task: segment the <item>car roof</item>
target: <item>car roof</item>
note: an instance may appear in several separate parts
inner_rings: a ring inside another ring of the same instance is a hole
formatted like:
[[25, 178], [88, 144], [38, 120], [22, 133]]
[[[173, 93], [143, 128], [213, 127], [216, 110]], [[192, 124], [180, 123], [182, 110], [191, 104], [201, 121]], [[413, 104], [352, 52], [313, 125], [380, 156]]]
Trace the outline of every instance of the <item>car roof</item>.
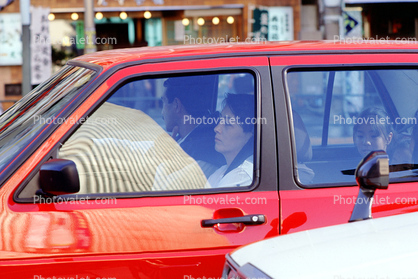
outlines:
[[408, 277], [416, 271], [415, 267], [418, 257], [418, 241], [416, 241], [416, 234], [418, 230], [418, 212], [405, 214], [338, 225], [288, 234], [260, 241], [237, 249], [231, 255], [232, 259], [241, 266], [249, 263], [273, 278], [393, 278]]
[[351, 43], [348, 39], [345, 41], [295, 41], [273, 42], [251, 43], [232, 43], [210, 44], [180, 45], [171, 46], [149, 47], [131, 48], [101, 51], [81, 56], [71, 60], [77, 62], [85, 62], [99, 65], [105, 68], [119, 64], [133, 62], [140, 60], [174, 60], [183, 58], [215, 56], [220, 57], [228, 55], [228, 57], [235, 56], [265, 54], [319, 53], [342, 52], [372, 52], [376, 53], [383, 52], [418, 52], [418, 41], [381, 41], [377, 40], [367, 41], [352, 40]]

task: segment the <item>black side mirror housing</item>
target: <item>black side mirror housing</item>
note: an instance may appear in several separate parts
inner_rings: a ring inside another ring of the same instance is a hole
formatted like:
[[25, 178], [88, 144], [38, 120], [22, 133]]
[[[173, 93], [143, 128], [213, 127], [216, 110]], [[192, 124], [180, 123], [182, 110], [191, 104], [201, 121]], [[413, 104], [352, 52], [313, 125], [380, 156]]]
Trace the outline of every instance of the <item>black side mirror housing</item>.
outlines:
[[76, 193], [80, 191], [79, 175], [77, 170], [76, 165], [73, 161], [69, 160], [61, 159], [53, 159], [46, 162], [41, 166], [39, 175], [40, 181], [40, 185], [41, 191], [45, 194], [49, 196], [53, 196], [67, 194], [71, 194]]
[[389, 160], [388, 156], [385, 151], [375, 151], [370, 153], [361, 161], [356, 170], [355, 174], [357, 183], [361, 188], [366, 189], [372, 190], [381, 189], [387, 189], [389, 184]]
[[349, 221], [350, 222], [368, 219], [372, 218], [371, 210], [373, 202], [374, 194], [376, 189], [387, 189], [389, 184], [389, 158], [385, 151], [380, 150], [370, 152], [359, 164], [355, 173], [357, 183], [360, 189], [356, 201], [351, 217]]

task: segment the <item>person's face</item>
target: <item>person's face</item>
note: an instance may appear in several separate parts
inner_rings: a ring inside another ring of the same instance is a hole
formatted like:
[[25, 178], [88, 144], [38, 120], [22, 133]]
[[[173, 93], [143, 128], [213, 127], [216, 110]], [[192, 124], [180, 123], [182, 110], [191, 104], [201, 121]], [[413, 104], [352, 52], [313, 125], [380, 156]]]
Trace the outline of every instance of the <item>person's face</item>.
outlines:
[[359, 152], [363, 157], [372, 151], [378, 150], [382, 150], [386, 151], [387, 147], [390, 142], [392, 137], [392, 133], [389, 134], [387, 138], [382, 134], [382, 132], [377, 129], [370, 124], [365, 124], [359, 126], [356, 133], [354, 135], [354, 142]]
[[215, 139], [215, 147], [216, 151], [224, 155], [227, 161], [231, 162], [247, 142], [252, 134], [248, 132], [244, 132], [243, 128], [236, 122], [239, 122], [228, 106], [226, 106], [223, 110], [221, 114], [222, 119], [219, 123], [214, 130], [216, 134]]
[[168, 132], [172, 132], [174, 127], [176, 126], [176, 122], [175, 121], [176, 117], [175, 112], [175, 102], [169, 103], [169, 102], [165, 94], [164, 95], [162, 98], [163, 105], [162, 110], [162, 117], [165, 123], [166, 127], [166, 129]]

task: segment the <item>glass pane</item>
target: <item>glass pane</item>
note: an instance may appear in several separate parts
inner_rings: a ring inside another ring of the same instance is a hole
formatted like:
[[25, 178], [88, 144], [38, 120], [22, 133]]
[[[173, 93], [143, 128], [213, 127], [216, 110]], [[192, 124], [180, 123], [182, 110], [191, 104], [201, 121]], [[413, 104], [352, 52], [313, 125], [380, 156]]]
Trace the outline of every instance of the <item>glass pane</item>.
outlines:
[[29, 145], [32, 141], [44, 128], [50, 124], [60, 124], [60, 121], [66, 121], [63, 119], [56, 119], [58, 113], [67, 106], [69, 101], [77, 95], [92, 78], [95, 72], [91, 70], [79, 67], [65, 66], [57, 74], [41, 84], [4, 113], [0, 116], [0, 168], [2, 169], [24, 149]]
[[413, 131], [416, 124], [415, 112], [418, 107], [418, 77], [416, 69], [369, 69], [349, 70], [339, 69], [331, 70], [327, 69], [322, 71], [293, 71], [288, 73], [287, 81], [291, 100], [294, 124], [296, 150], [298, 166], [298, 176], [301, 183], [307, 185], [328, 186], [348, 185], [355, 184], [354, 170], [362, 158], [373, 150], [384, 150], [389, 154], [391, 167], [390, 177], [394, 181], [398, 181], [400, 177], [404, 179], [416, 179], [413, 163], [414, 143]]
[[88, 119], [66, 142], [60, 150], [59, 157], [72, 160], [76, 163], [80, 177], [82, 193], [97, 193], [169, 191], [223, 187], [250, 186], [253, 180], [254, 122], [255, 112], [254, 79], [252, 75], [247, 73], [183, 76], [152, 79], [144, 79], [131, 81], [120, 88], [102, 105]]

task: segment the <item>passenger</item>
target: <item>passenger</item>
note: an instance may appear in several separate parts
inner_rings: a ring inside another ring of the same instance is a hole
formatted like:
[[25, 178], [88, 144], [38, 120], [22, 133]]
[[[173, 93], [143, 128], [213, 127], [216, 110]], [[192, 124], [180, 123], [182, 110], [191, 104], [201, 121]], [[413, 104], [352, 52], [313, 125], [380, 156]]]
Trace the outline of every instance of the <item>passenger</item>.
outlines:
[[215, 128], [216, 135], [215, 138], [215, 149], [225, 157], [226, 164], [213, 173], [209, 178], [207, 187], [220, 187], [243, 186], [247, 186], [251, 185], [253, 178], [253, 160], [254, 138], [254, 124], [250, 124], [251, 121], [245, 121], [254, 117], [254, 95], [246, 94], [228, 94], [224, 102], [224, 107], [221, 114], [221, 118], [219, 123]]
[[167, 131], [172, 133], [172, 136], [187, 154], [196, 160], [207, 178], [217, 169], [225, 163], [224, 158], [215, 150], [214, 143], [215, 132], [214, 131], [214, 124], [210, 125], [202, 122], [203, 117], [210, 117], [211, 104], [217, 84], [214, 76], [190, 76], [186, 77], [168, 78], [163, 85], [167, 88], [162, 99], [163, 103], [162, 114], [166, 127]]
[[388, 147], [392, 140], [393, 134], [392, 128], [389, 117], [386, 112], [382, 109], [378, 108], [368, 108], [361, 113], [358, 118], [353, 130], [353, 140], [356, 146], [358, 151], [363, 158], [372, 151], [380, 150], [387, 151]]

